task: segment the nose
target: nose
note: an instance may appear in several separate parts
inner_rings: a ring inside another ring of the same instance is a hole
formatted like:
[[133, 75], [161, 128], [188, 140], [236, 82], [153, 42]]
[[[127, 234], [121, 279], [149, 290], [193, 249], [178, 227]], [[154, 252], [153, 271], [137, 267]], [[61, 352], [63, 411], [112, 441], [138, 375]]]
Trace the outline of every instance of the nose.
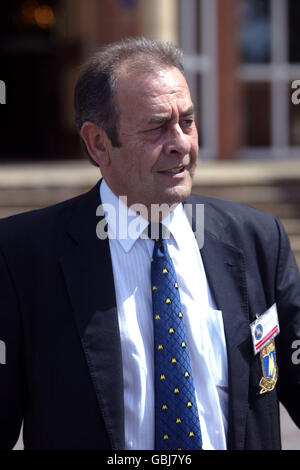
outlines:
[[190, 136], [184, 133], [180, 125], [176, 122], [169, 131], [167, 137], [165, 145], [165, 153], [168, 155], [177, 155], [184, 156], [190, 152]]

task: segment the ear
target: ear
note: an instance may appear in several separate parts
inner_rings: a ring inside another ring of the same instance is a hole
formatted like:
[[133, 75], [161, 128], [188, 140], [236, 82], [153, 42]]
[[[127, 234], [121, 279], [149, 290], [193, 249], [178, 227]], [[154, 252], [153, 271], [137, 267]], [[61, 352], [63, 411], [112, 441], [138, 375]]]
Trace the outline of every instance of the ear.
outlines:
[[109, 140], [105, 131], [99, 126], [92, 122], [87, 121], [82, 125], [80, 133], [83, 140], [92, 159], [100, 166], [108, 166], [110, 163]]

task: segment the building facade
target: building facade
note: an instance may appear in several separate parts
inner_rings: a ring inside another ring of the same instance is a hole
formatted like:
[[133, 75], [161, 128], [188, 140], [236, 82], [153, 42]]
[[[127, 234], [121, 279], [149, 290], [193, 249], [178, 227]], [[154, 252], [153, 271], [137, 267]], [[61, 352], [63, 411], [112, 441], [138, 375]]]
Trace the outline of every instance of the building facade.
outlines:
[[183, 49], [186, 71], [196, 109], [201, 158], [206, 161], [231, 159], [282, 160], [300, 158], [300, 106], [291, 96], [300, 77], [300, 50], [298, 46], [300, 7], [299, 0], [15, 0], [1, 5], [0, 26], [0, 80], [5, 84], [6, 104], [0, 107], [1, 142], [0, 151], [0, 162], [22, 161], [63, 160], [83, 157], [73, 119], [73, 88], [82, 62], [100, 46], [123, 37], [140, 35], [174, 42]]

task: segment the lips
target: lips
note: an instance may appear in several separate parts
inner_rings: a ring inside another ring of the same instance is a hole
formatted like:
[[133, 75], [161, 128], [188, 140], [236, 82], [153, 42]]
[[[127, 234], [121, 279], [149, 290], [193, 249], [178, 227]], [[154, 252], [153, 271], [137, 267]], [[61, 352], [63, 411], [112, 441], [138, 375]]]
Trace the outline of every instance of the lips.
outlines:
[[183, 165], [182, 166], [173, 168], [166, 169], [164, 170], [160, 170], [159, 173], [170, 174], [178, 174], [183, 172], [185, 168]]

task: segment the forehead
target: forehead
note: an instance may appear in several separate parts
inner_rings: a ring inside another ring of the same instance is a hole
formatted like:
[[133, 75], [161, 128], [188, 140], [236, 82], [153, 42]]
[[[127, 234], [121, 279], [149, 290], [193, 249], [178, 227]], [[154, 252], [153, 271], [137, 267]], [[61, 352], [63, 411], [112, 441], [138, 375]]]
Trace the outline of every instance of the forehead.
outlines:
[[175, 110], [182, 112], [191, 107], [192, 102], [188, 85], [182, 73], [177, 68], [173, 67], [151, 73], [137, 73], [128, 68], [119, 72], [116, 96], [117, 102], [120, 109], [121, 116], [126, 115], [127, 119], [131, 114], [135, 114], [137, 120], [143, 120], [150, 114], [171, 113]]

